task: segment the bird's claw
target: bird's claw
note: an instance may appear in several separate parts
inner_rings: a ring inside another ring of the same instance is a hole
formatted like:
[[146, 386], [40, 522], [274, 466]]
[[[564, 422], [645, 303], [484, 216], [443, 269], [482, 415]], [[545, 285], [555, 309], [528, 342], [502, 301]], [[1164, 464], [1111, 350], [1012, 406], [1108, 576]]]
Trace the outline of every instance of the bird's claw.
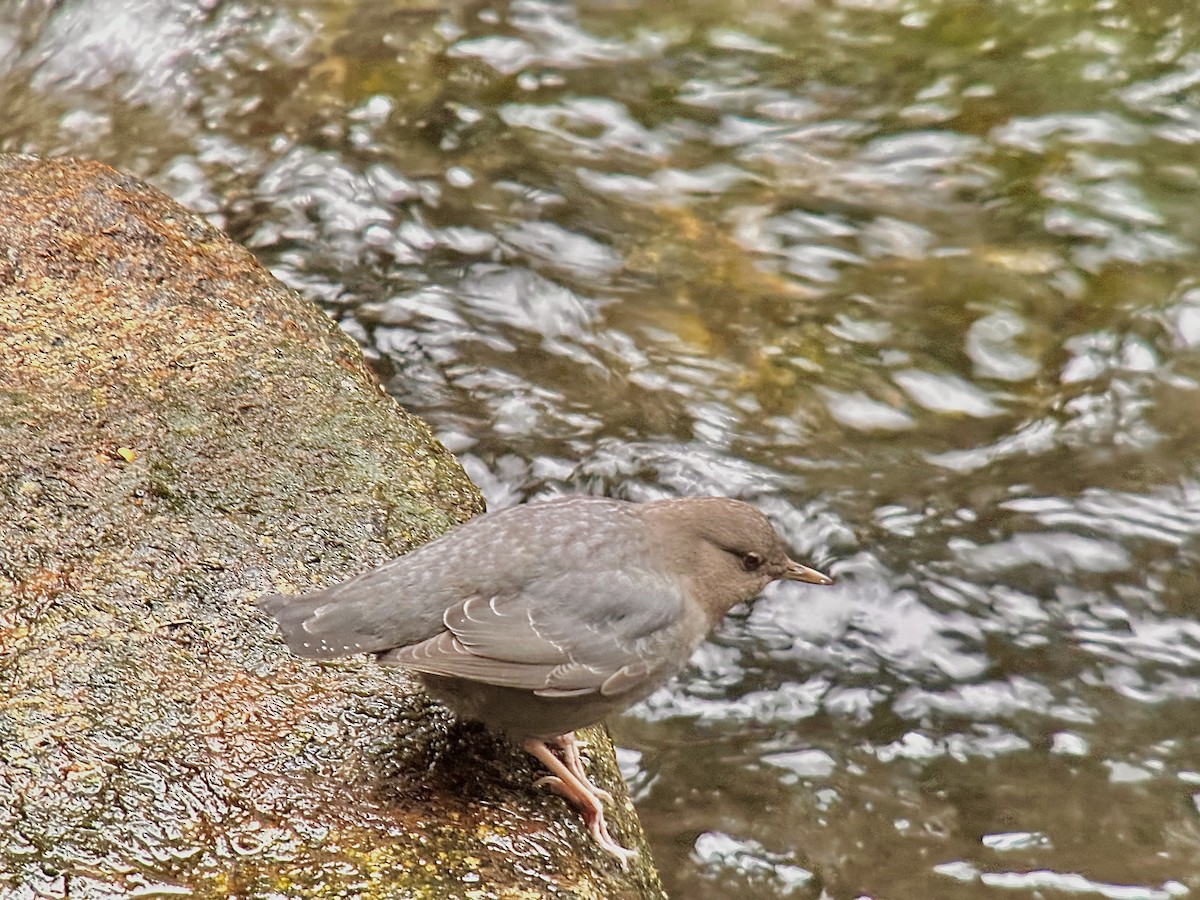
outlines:
[[[581, 779], [584, 785], [595, 798], [604, 804], [613, 805], [615, 801], [611, 793], [593, 784], [589, 780]], [[557, 776], [547, 775], [534, 780], [534, 785], [538, 787], [547, 787], [559, 794], [563, 794], [563, 780]]]
[[639, 854], [635, 851], [624, 847], [615, 841], [608, 830], [604, 815], [604, 802], [613, 803], [612, 795], [592, 784], [583, 769], [577, 750], [572, 746], [563, 748], [568, 761], [564, 762], [556, 757], [545, 743], [536, 739], [530, 739], [524, 743], [525, 749], [537, 758], [555, 774], [543, 776], [535, 781], [536, 785], [550, 788], [573, 804], [581, 813], [591, 835], [601, 849], [618, 859], [623, 867], [628, 865], [629, 861]]
[[639, 855], [637, 851], [624, 847], [613, 839], [608, 831], [602, 808], [597, 806], [595, 817], [590, 817], [585, 813], [584, 817], [593, 838], [602, 849], [618, 859], [623, 868]]

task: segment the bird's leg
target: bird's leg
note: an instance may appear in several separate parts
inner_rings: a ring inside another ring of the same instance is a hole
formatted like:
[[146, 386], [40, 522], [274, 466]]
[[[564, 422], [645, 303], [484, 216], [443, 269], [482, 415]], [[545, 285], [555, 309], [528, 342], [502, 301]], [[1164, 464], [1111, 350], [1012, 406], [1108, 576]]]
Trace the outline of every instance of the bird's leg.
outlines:
[[578, 778], [591, 792], [598, 799], [603, 803], [611, 805], [614, 801], [610, 793], [594, 784], [590, 779], [584, 767], [579, 750], [579, 742], [576, 738], [574, 732], [570, 732], [549, 741], [561, 749], [567, 769]]
[[[636, 856], [637, 852], [623, 847], [612, 838], [605, 822], [603, 805], [595, 792], [599, 790], [588, 781], [585, 775], [582, 779], [557, 757], [545, 742], [539, 739], [529, 739], [523, 743], [524, 749], [540, 761], [552, 773], [551, 777], [539, 780], [539, 784], [546, 784], [563, 797], [580, 811], [588, 828], [594, 839], [601, 848], [621, 861], [623, 865]], [[578, 762], [578, 752], [576, 748], [575, 755]]]

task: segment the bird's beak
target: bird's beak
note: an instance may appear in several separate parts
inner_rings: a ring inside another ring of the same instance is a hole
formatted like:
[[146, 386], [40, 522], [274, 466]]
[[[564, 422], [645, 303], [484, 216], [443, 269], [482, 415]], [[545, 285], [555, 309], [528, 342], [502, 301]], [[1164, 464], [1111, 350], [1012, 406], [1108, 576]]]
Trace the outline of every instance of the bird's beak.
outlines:
[[834, 583], [832, 578], [816, 570], [793, 561], [789, 560], [782, 579], [820, 585], [830, 585]]

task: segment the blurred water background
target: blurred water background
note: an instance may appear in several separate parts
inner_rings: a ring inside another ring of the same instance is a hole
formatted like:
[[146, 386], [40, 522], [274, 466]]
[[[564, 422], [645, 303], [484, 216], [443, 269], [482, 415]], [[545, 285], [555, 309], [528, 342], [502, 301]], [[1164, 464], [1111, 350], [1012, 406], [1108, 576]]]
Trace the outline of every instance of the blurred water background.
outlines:
[[612, 724], [665, 883], [676, 898], [1175, 898], [1200, 889], [1200, 479], [1200, 19], [1191, 0], [749, 0], [438, 3], [313, 0], [9, 0], [0, 4], [0, 150], [90, 156], [147, 178], [248, 245], [277, 276], [323, 306], [361, 344], [394, 397], [427, 419], [497, 506], [571, 490], [635, 498], [714, 493], [748, 498], [775, 519], [801, 558], [838, 576], [835, 588], [778, 587], [728, 621], [680, 681]]

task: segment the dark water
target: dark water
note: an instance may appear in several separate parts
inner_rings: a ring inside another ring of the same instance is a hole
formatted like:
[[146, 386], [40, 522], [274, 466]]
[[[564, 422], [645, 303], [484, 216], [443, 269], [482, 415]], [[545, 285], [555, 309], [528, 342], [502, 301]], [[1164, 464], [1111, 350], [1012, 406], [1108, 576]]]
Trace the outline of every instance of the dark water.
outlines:
[[683, 679], [613, 725], [665, 881], [676, 898], [1183, 897], [1200, 887], [1200, 452], [1200, 17], [1190, 2], [901, 0], [407, 4], [310, 2], [10, 2], [0, 6], [0, 148], [92, 156], [147, 177], [248, 244], [277, 275], [326, 307], [366, 348], [393, 394], [433, 424], [496, 506], [567, 490], [633, 497], [718, 493], [750, 498], [774, 518], [802, 558], [837, 575], [835, 588], [780, 587], [728, 621]]

